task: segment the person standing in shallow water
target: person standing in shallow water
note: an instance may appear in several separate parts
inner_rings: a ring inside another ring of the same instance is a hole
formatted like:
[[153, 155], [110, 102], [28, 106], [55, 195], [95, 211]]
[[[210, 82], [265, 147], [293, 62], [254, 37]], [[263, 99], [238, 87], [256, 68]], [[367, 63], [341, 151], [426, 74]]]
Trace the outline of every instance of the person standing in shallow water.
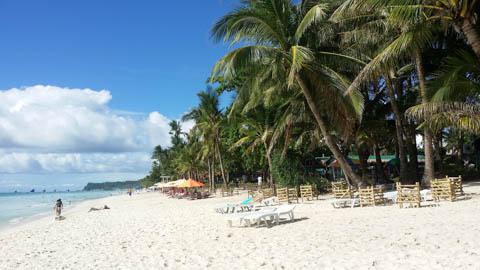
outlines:
[[54, 208], [56, 216], [56, 218], [59, 218], [61, 216], [61, 212], [63, 208], [63, 203], [61, 199], [58, 199], [55, 204]]

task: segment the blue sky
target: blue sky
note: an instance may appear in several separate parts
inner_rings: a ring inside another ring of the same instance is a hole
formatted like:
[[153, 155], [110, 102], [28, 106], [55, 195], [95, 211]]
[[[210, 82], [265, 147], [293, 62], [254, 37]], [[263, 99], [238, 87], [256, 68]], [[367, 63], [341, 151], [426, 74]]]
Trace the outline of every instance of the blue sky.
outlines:
[[232, 0], [173, 1], [93, 0], [72, 1], [58, 0], [5, 0], [0, 2], [0, 20], [2, 41], [0, 45], [0, 72], [1, 76], [0, 89], [43, 84], [59, 86], [98, 89], [108, 89], [112, 94], [111, 107], [129, 111], [144, 112], [158, 110], [168, 117], [175, 118], [196, 104], [195, 92], [205, 88], [205, 83], [214, 62], [226, 52], [226, 46], [211, 42], [209, 31], [215, 21], [238, 3]]
[[[87, 181], [124, 180], [143, 176], [148, 172], [150, 152], [154, 145], [169, 145], [167, 121], [177, 118], [197, 104], [196, 92], [206, 88], [206, 81], [215, 62], [229, 50], [226, 45], [213, 43], [210, 39], [210, 30], [215, 21], [237, 5], [239, 1], [227, 0], [178, 1], [88, 0], [76, 1], [54, 0], [2, 0], [0, 4], [0, 34], [2, 38], [0, 51], [0, 191], [27, 190], [31, 187], [72, 187], [71, 189], [82, 187]], [[232, 97], [223, 97], [223, 105], [227, 104]], [[185, 123], [185, 128], [191, 127], [192, 123]]]

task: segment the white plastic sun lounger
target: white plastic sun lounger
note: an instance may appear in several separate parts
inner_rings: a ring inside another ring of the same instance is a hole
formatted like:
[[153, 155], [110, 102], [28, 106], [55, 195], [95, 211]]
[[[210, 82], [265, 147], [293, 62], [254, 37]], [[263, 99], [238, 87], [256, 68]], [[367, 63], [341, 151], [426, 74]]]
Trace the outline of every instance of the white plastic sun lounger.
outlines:
[[218, 213], [224, 214], [233, 213], [243, 212], [252, 211], [254, 207], [253, 205], [235, 204], [226, 204], [226, 205], [214, 208], [216, 209], [214, 210]]
[[280, 219], [280, 217], [284, 215], [288, 215], [290, 221], [294, 221], [294, 215], [293, 211], [296, 206], [294, 205], [282, 205], [270, 211], [260, 211], [252, 213], [248, 215], [243, 216], [241, 222], [243, 221], [249, 226], [256, 223], [259, 227], [262, 221], [263, 221], [267, 227], [269, 226], [268, 221], [275, 222], [278, 226]]
[[266, 208], [261, 208], [260, 210], [253, 212], [247, 212], [237, 213], [229, 215], [226, 216], [227, 224], [228, 222], [229, 227], [232, 227], [233, 223], [237, 221], [238, 221], [240, 226], [244, 224], [242, 223], [247, 220], [250, 220], [250, 217], [261, 216], [266, 213], [271, 213], [276, 209], [274, 208], [270, 208], [264, 207]]
[[[275, 211], [278, 215], [279, 218], [284, 215], [288, 215], [288, 216], [291, 222], [292, 221], [294, 220], [294, 214], [293, 210], [295, 209], [296, 205], [280, 205]], [[278, 219], [277, 222], [278, 224]]]

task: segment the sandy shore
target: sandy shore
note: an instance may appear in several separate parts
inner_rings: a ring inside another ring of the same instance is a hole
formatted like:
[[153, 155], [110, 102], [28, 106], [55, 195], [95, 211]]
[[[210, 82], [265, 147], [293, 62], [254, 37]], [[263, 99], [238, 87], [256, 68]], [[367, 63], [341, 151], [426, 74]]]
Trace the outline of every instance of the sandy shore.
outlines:
[[[472, 199], [453, 203], [443, 202], [438, 207], [426, 207], [419, 209], [400, 209], [394, 206], [347, 209], [333, 209], [326, 197], [312, 203], [299, 204], [296, 209], [296, 222], [282, 222], [280, 226], [253, 228], [229, 228], [224, 216], [214, 212], [213, 207], [226, 202], [239, 202], [247, 195], [192, 201], [165, 198], [156, 192], [132, 196], [118, 196], [84, 202], [65, 212], [66, 220], [55, 222], [52, 216], [0, 232], [0, 269], [226, 269], [435, 269], [480, 269], [480, 194], [480, 185], [471, 185], [465, 188], [466, 193], [474, 193]], [[106, 204], [112, 209], [88, 213], [88, 209], [93, 206], [99, 207]]]

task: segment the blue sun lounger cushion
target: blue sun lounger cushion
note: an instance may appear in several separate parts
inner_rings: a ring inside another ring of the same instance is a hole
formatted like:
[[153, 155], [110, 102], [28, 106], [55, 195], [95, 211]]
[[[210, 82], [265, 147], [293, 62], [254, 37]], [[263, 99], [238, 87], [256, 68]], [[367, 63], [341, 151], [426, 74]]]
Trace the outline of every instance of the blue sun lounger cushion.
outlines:
[[251, 201], [252, 203], [253, 198], [249, 198], [241, 202], [242, 205], [248, 205]]

